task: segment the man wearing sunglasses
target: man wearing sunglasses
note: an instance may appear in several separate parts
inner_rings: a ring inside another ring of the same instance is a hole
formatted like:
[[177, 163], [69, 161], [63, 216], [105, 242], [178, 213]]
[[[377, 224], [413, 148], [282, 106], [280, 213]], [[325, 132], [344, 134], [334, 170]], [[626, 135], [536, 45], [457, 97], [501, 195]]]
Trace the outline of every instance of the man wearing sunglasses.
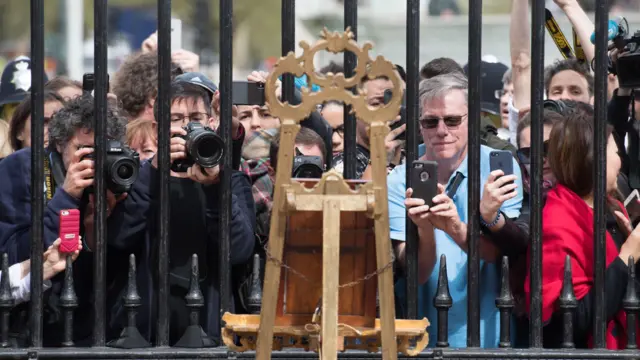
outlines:
[[[442, 74], [422, 81], [419, 89], [420, 127], [424, 143], [419, 148], [420, 160], [435, 161], [437, 166], [438, 193], [432, 200], [433, 206], [426, 205], [425, 199], [412, 198], [413, 188], [406, 189], [406, 165], [399, 165], [388, 175], [388, 189], [390, 233], [400, 264], [405, 264], [405, 232], [407, 214], [418, 229], [418, 278], [422, 285], [419, 294], [419, 317], [424, 316], [437, 323], [436, 309], [431, 305], [437, 290], [439, 259], [441, 254], [446, 255], [450, 291], [453, 301], [449, 319], [449, 339], [451, 347], [465, 347], [467, 328], [467, 232], [468, 206], [467, 181], [470, 169], [467, 163], [469, 112], [467, 100], [468, 94], [468, 82], [463, 73]], [[480, 296], [481, 315], [481, 347], [496, 347], [499, 337], [499, 315], [494, 303], [499, 289], [499, 272], [494, 262], [498, 257], [498, 250], [487, 240], [481, 237], [480, 252], [482, 259], [480, 273], [483, 290]], [[515, 218], [519, 216], [522, 202], [522, 185], [518, 165], [513, 159], [514, 176], [505, 176], [505, 181], [514, 181], [515, 187], [508, 188], [509, 192], [513, 192], [500, 208], [496, 218], [486, 221], [493, 227], [504, 216]], [[482, 145], [480, 171], [482, 189], [490, 174], [489, 159], [492, 149]], [[436, 345], [434, 340], [429, 346]]]

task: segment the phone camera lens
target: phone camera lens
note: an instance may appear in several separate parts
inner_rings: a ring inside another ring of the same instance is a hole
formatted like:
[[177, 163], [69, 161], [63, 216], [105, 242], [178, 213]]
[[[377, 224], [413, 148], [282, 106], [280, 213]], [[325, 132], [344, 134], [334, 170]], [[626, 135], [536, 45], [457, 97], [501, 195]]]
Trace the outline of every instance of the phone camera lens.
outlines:
[[425, 171], [420, 173], [420, 178], [421, 182], [425, 182], [429, 180], [430, 176], [428, 172]]

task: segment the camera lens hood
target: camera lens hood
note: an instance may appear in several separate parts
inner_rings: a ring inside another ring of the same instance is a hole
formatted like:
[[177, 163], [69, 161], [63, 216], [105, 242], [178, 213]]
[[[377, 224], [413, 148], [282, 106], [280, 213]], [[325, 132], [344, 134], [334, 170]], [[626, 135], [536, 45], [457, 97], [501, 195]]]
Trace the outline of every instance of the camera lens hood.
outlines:
[[187, 149], [193, 161], [204, 168], [212, 168], [218, 165], [221, 161], [224, 154], [224, 143], [220, 136], [219, 136], [213, 131], [209, 130], [207, 131], [200, 131], [192, 133], [187, 145]]
[[134, 160], [130, 158], [126, 157], [121, 157], [110, 164], [109, 173], [111, 182], [119, 187], [126, 187], [130, 186], [134, 184], [138, 177], [139, 169], [139, 164]]

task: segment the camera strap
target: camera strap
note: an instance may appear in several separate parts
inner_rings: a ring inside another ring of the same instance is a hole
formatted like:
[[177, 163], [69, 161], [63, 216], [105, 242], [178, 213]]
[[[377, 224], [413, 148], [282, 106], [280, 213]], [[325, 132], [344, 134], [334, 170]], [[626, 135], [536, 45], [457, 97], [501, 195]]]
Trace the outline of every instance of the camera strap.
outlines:
[[464, 179], [464, 175], [460, 172], [456, 172], [454, 179], [453, 179], [449, 188], [446, 192], [448, 197], [452, 199], [455, 195], [459, 187]]
[[53, 180], [49, 158], [45, 153], [44, 160], [44, 170], [45, 182], [46, 200], [47, 202], [51, 200], [52, 199], [54, 190], [53, 185]]
[[552, 38], [558, 49], [565, 59], [576, 58], [582, 63], [586, 63], [586, 57], [584, 51], [575, 31], [573, 28], [573, 40], [575, 48], [575, 54], [568, 41], [554, 17], [551, 11], [545, 8], [545, 26]]
[[65, 172], [63, 162], [60, 154], [55, 151], [48, 151], [44, 157], [44, 166], [46, 201], [51, 200], [55, 192], [56, 184], [63, 184], [65, 177]]
[[583, 48], [575, 30], [574, 28], [572, 31], [573, 35], [573, 39], [575, 50], [575, 54], [577, 59], [582, 63], [586, 63], [587, 59]]

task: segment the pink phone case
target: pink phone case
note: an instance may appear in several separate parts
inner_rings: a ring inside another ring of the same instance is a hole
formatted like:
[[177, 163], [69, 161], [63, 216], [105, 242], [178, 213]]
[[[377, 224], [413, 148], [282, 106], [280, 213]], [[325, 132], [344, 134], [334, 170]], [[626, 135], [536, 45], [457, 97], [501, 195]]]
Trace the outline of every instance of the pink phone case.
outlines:
[[63, 253], [70, 253], [75, 252], [78, 248], [79, 242], [80, 220], [80, 213], [78, 209], [71, 209], [67, 210], [61, 210], [59, 217], [60, 221], [59, 226], [59, 236], [61, 240], [59, 251]]

